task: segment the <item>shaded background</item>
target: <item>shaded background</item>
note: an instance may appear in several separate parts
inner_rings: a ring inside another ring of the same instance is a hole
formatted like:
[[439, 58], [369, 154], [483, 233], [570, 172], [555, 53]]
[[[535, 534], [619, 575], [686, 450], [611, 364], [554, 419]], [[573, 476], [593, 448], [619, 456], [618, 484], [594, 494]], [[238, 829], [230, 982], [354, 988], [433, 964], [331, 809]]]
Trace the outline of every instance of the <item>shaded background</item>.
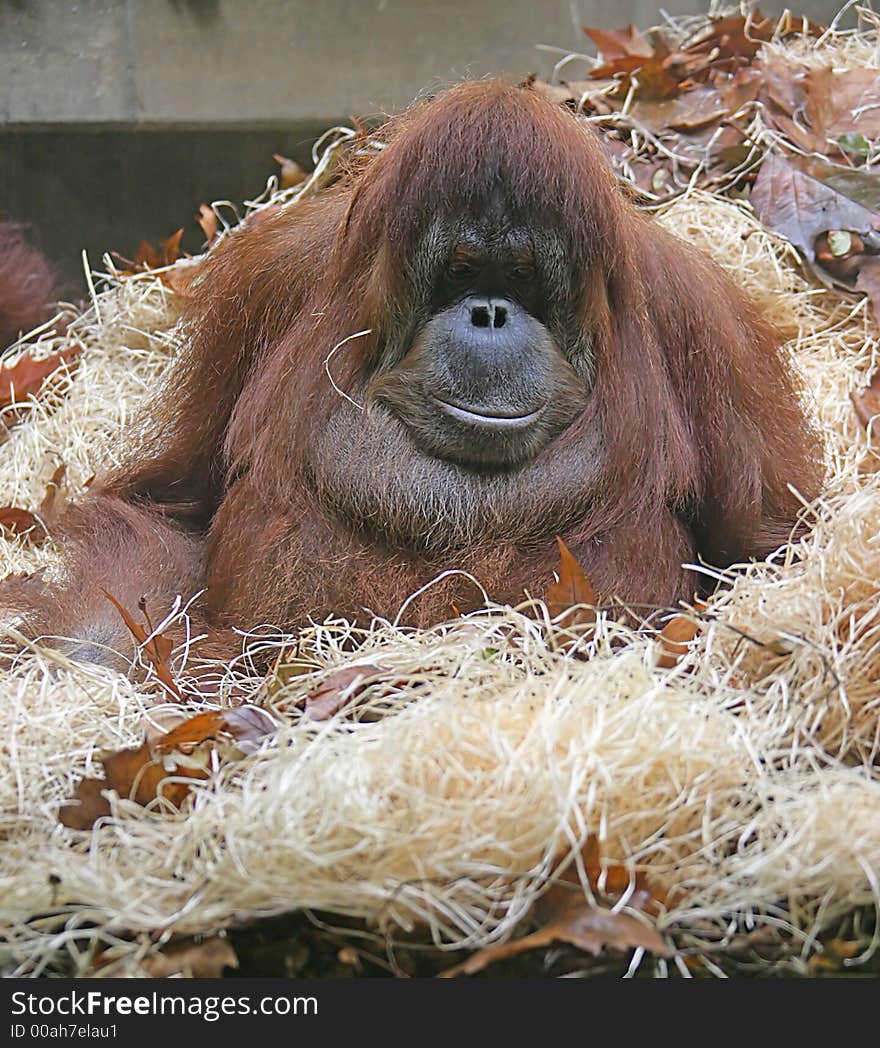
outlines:
[[[277, 168], [271, 155], [279, 151], [307, 165], [311, 143], [324, 128], [357, 116], [371, 119], [403, 107], [419, 94], [465, 76], [495, 74], [548, 76], [564, 51], [593, 51], [580, 26], [658, 25], [660, 5], [674, 15], [705, 11], [709, 0], [624, 0], [611, 4], [593, 0], [117, 0], [0, 0], [0, 213], [30, 223], [31, 237], [54, 260], [67, 298], [83, 290], [81, 250], [86, 247], [93, 269], [110, 248], [132, 256], [142, 238], [157, 241], [185, 225], [184, 250], [198, 251], [203, 236], [192, 218], [201, 201], [254, 197]], [[793, 10], [827, 24], [839, 7], [837, 0], [802, 0]], [[766, 14], [780, 13], [785, 3], [762, 3]]]

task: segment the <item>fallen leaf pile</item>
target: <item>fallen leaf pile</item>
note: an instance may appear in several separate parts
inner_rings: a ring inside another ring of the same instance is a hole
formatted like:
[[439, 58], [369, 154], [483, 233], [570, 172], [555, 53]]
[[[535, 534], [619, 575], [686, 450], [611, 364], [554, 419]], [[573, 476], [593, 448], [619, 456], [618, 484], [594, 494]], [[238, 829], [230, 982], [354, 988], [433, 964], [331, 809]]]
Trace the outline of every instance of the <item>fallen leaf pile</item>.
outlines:
[[821, 38], [824, 28], [786, 13], [778, 21], [753, 13], [710, 18], [694, 32], [674, 35], [658, 29], [644, 34], [633, 25], [617, 30], [584, 29], [600, 53], [585, 79], [535, 85], [586, 116], [597, 130], [615, 168], [650, 204], [666, 200], [695, 186], [740, 196], [749, 194], [759, 218], [770, 229], [788, 238], [824, 283], [869, 296], [875, 314], [880, 320], [880, 181], [876, 172], [880, 151], [880, 78], [876, 70], [807, 65], [763, 46], [798, 36]]
[[76, 829], [91, 829], [99, 818], [110, 816], [112, 809], [107, 794], [112, 793], [146, 807], [160, 800], [175, 809], [180, 807], [194, 781], [205, 780], [219, 763], [253, 752], [264, 737], [274, 732], [277, 726], [275, 719], [263, 709], [249, 704], [227, 709], [214, 710], [184, 719], [167, 731], [150, 727], [140, 747], [121, 750], [102, 758], [103, 778], [85, 778], [79, 783], [72, 802], [61, 808], [59, 818], [63, 825]]
[[[111, 815], [110, 793], [147, 807], [158, 801], [177, 810], [189, 792], [193, 781], [206, 779], [221, 764], [255, 751], [265, 737], [275, 732], [282, 717], [295, 711], [310, 721], [322, 721], [354, 706], [371, 685], [380, 684], [379, 695], [391, 694], [399, 674], [375, 665], [346, 666], [331, 672], [310, 688], [301, 688], [288, 700], [284, 693], [297, 679], [318, 669], [314, 663], [287, 658], [282, 653], [269, 671], [258, 696], [272, 705], [272, 712], [252, 703], [204, 711], [188, 717], [181, 710], [171, 710], [171, 724], [167, 716], [147, 726], [141, 746], [121, 750], [102, 758], [103, 777], [82, 779], [71, 802], [60, 809], [59, 820], [72, 829], [91, 829], [99, 818]], [[145, 625], [107, 591], [104, 596], [115, 606], [149, 664], [166, 697], [178, 702], [185, 700], [172, 667], [173, 639], [153, 627], [144, 600], [138, 603]], [[57, 471], [52, 483], [59, 483], [62, 475]]]

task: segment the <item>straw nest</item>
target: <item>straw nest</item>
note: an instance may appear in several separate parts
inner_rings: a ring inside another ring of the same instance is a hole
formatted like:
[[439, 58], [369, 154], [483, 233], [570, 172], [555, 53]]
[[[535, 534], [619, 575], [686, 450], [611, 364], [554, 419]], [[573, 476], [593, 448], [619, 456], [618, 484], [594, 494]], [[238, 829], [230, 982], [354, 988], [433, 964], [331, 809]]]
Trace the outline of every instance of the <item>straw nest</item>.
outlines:
[[[809, 510], [816, 527], [802, 544], [744, 569], [712, 604], [690, 653], [672, 670], [657, 668], [654, 641], [607, 622], [584, 644], [593, 657], [579, 660], [554, 647], [546, 619], [532, 609], [495, 608], [427, 631], [406, 631], [380, 621], [361, 634], [354, 656], [347, 624], [329, 621], [302, 631], [314, 670], [289, 686], [303, 693], [342, 663], [379, 663], [394, 670], [394, 691], [375, 697], [376, 717], [309, 723], [292, 713], [256, 753], [220, 766], [212, 780], [197, 785], [179, 811], [115, 800], [113, 818], [84, 833], [60, 826], [57, 809], [105, 752], [139, 744], [162, 699], [153, 688], [39, 648], [27, 651], [0, 680], [0, 920], [4, 929], [0, 961], [6, 973], [89, 972], [98, 947], [111, 974], [130, 973], [171, 934], [209, 933], [242, 919], [302, 908], [362, 916], [394, 930], [425, 925], [442, 948], [479, 947], [508, 937], [560, 863], [579, 854], [587, 835], [597, 834], [603, 861], [644, 868], [669, 894], [659, 924], [679, 950], [711, 953], [739, 931], [764, 927], [787, 942], [789, 960], [808, 957], [822, 931], [845, 912], [880, 900], [880, 780], [877, 769], [880, 692], [880, 462], [848, 399], [877, 370], [880, 341], [864, 302], [842, 298], [807, 281], [787, 244], [762, 229], [744, 204], [695, 193], [661, 210], [659, 221], [715, 257], [796, 331], [789, 346], [810, 406], [826, 436], [830, 481], [824, 498]], [[11, 430], [0, 459], [0, 503], [34, 507], [56, 465], [64, 461], [74, 490], [121, 453], [129, 420], [172, 367], [180, 338], [174, 296], [155, 274], [111, 278], [63, 336], [34, 336], [46, 351], [77, 341], [85, 348], [78, 374]], [[0, 572], [29, 571], [53, 561], [55, 549], [0, 541]], [[229, 681], [248, 682], [246, 664], [220, 668]], [[858, 62], [880, 66], [876, 48]], [[636, 958], [662, 972], [670, 962]]]

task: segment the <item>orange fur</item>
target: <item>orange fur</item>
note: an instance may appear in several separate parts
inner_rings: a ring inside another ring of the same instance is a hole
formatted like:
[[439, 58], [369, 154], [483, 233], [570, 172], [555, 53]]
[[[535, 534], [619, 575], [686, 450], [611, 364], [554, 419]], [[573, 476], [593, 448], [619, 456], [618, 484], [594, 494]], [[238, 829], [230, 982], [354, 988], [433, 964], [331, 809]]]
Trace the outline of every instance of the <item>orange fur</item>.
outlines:
[[[214, 627], [270, 622], [285, 627], [331, 614], [395, 613], [403, 598], [445, 568], [476, 574], [496, 600], [546, 592], [556, 560], [555, 534], [560, 533], [587, 571], [601, 600], [657, 606], [688, 596], [700, 585], [681, 566], [699, 556], [719, 566], [764, 555], [788, 536], [800, 508], [789, 483], [811, 499], [822, 483], [817, 443], [798, 406], [795, 389], [780, 352], [780, 335], [720, 268], [637, 212], [616, 184], [591, 131], [574, 116], [527, 89], [484, 82], [461, 85], [393, 120], [381, 135], [388, 145], [377, 157], [357, 161], [337, 187], [234, 234], [210, 257], [189, 321], [191, 337], [172, 384], [155, 402], [152, 433], [125, 466], [97, 482], [70, 532], [83, 535], [86, 517], [102, 522], [93, 539], [71, 544], [71, 578], [83, 577], [76, 557], [113, 593], [148, 591], [160, 603], [204, 578], [203, 618]], [[511, 210], [537, 228], [551, 225], [564, 240], [570, 295], [557, 307], [565, 323], [589, 334], [596, 374], [586, 410], [527, 467], [508, 481], [473, 481], [444, 466], [425, 480], [417, 471], [394, 487], [409, 454], [404, 437], [391, 428], [384, 456], [368, 449], [367, 431], [384, 432], [369, 408], [370, 380], [405, 321], [414, 246], [432, 218], [455, 214], [499, 185]], [[410, 609], [408, 620], [427, 624], [480, 601], [474, 587], [451, 576]], [[341, 512], [340, 476], [389, 495], [352, 503], [374, 507], [354, 521]], [[104, 555], [108, 517], [136, 538], [116, 560]], [[53, 625], [46, 603], [35, 605], [34, 622], [43, 630]], [[366, 409], [361, 415], [329, 382], [328, 366], [338, 387]], [[371, 333], [332, 351], [350, 335], [367, 329]], [[559, 501], [559, 485], [571, 487], [570, 499]], [[84, 630], [90, 613], [77, 602]]]

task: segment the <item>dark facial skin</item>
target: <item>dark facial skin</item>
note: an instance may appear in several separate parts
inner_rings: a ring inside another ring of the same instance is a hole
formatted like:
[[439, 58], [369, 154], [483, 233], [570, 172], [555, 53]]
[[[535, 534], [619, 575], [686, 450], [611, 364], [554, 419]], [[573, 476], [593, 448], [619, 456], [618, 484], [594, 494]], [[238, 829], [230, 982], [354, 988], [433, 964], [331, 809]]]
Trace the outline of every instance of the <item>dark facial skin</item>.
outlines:
[[308, 467], [309, 483], [329, 512], [392, 546], [425, 552], [469, 549], [481, 541], [527, 543], [547, 540], [584, 514], [605, 455], [601, 434], [591, 431], [559, 446], [555, 441], [586, 405], [592, 381], [592, 348], [583, 324], [574, 316], [572, 282], [561, 241], [548, 229], [520, 229], [499, 210], [450, 227], [438, 221], [429, 229], [407, 271], [408, 285], [399, 321], [383, 340], [379, 364], [353, 393], [362, 408], [343, 400], [315, 441]]
[[[399, 419], [423, 453], [474, 470], [514, 469], [533, 459], [584, 407], [590, 377], [582, 346], [560, 346], [566, 335], [547, 304], [559, 280], [556, 245], [537, 244], [514, 228], [495, 230], [485, 221], [481, 227], [461, 229], [440, 246], [435, 232], [424, 249], [444, 248], [430, 275], [426, 320], [417, 320], [409, 346], [398, 363], [376, 376], [369, 389], [372, 398]], [[428, 267], [422, 259], [420, 276]]]

